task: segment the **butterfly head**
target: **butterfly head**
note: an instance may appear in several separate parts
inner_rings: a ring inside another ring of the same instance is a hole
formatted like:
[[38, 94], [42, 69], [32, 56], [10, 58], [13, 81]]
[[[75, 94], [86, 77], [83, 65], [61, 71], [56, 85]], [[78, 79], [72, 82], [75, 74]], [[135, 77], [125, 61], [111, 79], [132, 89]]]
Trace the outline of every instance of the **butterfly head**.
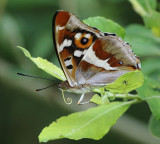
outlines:
[[59, 90], [60, 89], [66, 91], [70, 88], [70, 86], [68, 82], [69, 81], [65, 81], [63, 82], [58, 85]]
[[92, 88], [90, 84], [81, 85], [73, 86], [72, 88], [67, 80], [63, 82], [58, 85], [59, 89], [63, 90], [64, 91], [78, 93], [79, 94], [80, 93], [84, 93], [91, 92], [93, 88]]

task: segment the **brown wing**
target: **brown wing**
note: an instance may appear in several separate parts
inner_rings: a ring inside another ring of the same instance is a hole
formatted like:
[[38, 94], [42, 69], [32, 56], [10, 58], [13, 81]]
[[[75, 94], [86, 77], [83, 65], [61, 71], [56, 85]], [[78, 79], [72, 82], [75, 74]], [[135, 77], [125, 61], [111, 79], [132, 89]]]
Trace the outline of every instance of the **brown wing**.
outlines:
[[111, 83], [113, 82], [119, 77], [123, 74], [136, 69], [140, 69], [139, 64], [140, 63], [139, 59], [135, 56], [130, 47], [130, 46], [117, 36], [105, 36], [103, 37], [99, 37], [89, 48], [86, 54], [81, 61], [78, 67], [76, 74], [77, 80], [79, 85], [86, 84], [87, 84], [99, 86], [106, 85], [107, 83]]
[[78, 84], [76, 82], [76, 77], [75, 72], [76, 74], [77, 67], [79, 64], [84, 55], [87, 53], [88, 49], [93, 43], [97, 38], [99, 36], [104, 34], [99, 31], [88, 26], [83, 23], [75, 16], [67, 12], [63, 11], [58, 11], [55, 15], [53, 19], [53, 37], [55, 46], [60, 63], [68, 81], [71, 87], [72, 85], [72, 87]]

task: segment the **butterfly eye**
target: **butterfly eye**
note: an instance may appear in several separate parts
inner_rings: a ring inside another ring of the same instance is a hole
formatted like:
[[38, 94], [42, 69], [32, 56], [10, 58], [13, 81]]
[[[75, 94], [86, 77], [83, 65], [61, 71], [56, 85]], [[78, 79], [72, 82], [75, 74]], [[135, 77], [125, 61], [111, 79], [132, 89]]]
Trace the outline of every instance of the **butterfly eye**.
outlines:
[[88, 42], [88, 38], [84, 37], [81, 39], [81, 44], [84, 45], [86, 45]]

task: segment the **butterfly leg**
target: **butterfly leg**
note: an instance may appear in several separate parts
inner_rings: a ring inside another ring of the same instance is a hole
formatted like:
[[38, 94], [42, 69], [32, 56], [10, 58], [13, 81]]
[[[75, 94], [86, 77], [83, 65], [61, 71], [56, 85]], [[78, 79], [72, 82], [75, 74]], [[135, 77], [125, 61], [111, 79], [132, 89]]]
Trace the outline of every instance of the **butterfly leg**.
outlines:
[[81, 103], [84, 97], [84, 93], [83, 93], [80, 98], [77, 104], [85, 104], [91, 102], [89, 101]]
[[84, 93], [83, 93], [80, 98], [77, 104], [81, 104], [82, 101], [84, 97]]

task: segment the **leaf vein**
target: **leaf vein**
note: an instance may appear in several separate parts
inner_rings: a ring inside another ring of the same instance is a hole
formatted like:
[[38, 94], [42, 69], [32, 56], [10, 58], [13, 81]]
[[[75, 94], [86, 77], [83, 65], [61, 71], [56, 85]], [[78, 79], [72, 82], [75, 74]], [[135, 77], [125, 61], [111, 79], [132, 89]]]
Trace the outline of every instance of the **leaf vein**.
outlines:
[[[86, 123], [80, 127], [70, 133], [69, 132], [66, 136], [72, 135], [74, 133], [85, 127], [90, 124], [90, 123], [94, 121], [106, 113], [107, 113], [115, 109], [128, 104], [132, 102], [130, 101], [131, 102], [126, 102], [121, 104], [117, 106], [115, 106], [108, 110], [103, 112], [104, 113], [102, 113], [98, 115], [94, 118], [90, 120]], [[133, 99], [133, 101], [134, 101], [134, 100]]]

